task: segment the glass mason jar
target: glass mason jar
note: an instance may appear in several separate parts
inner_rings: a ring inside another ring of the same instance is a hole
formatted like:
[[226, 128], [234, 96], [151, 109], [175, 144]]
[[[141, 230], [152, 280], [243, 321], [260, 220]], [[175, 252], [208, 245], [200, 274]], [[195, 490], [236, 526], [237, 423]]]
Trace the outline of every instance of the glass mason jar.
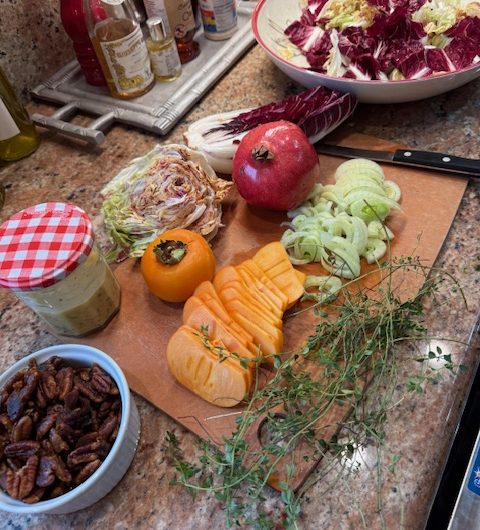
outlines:
[[37, 205], [17, 213], [0, 226], [0, 285], [8, 288], [50, 326], [58, 334], [72, 336], [82, 336], [105, 327], [118, 310], [120, 302], [120, 289], [118, 283], [95, 242], [91, 223], [86, 213], [76, 206], [66, 203], [49, 202]]

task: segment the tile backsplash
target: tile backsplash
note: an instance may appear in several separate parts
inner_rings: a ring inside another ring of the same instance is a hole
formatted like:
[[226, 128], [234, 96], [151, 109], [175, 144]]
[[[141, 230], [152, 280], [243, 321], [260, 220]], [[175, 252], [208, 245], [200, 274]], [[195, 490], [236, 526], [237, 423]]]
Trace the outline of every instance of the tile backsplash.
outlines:
[[0, 64], [18, 94], [25, 103], [30, 99], [30, 90], [49, 77], [75, 56], [69, 38], [64, 31], [60, 18], [60, 0], [0, 0]]

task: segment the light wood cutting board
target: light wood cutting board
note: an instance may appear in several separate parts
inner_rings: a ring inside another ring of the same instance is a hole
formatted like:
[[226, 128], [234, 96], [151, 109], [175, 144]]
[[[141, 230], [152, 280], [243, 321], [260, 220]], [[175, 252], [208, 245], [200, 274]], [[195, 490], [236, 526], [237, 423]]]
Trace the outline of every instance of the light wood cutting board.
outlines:
[[[221, 444], [223, 437], [229, 437], [235, 429], [235, 415], [226, 415], [232, 409], [224, 409], [207, 403], [178, 384], [169, 372], [165, 358], [166, 345], [170, 336], [181, 323], [182, 304], [169, 304], [162, 302], [151, 295], [143, 282], [137, 261], [128, 260], [116, 268], [115, 272], [122, 289], [121, 310], [107, 328], [78, 342], [94, 346], [104, 351], [114, 358], [123, 370], [132, 389], [187, 428], [200, 436]], [[386, 222], [396, 235], [392, 245], [392, 254], [396, 256], [416, 254], [427, 265], [433, 264], [449, 231], [467, 184], [467, 179], [434, 172], [389, 165], [384, 165], [385, 177], [398, 183], [402, 191], [402, 212], [393, 214]], [[237, 263], [252, 256], [260, 246], [280, 238], [284, 230], [279, 224], [287, 218], [283, 214], [257, 210], [249, 207], [233, 192], [223, 207], [223, 227], [212, 243], [218, 266]], [[285, 352], [299, 345], [314, 329], [314, 316], [310, 311], [310, 316], [300, 315], [285, 321]], [[335, 139], [338, 144], [357, 147], [383, 149], [399, 148], [397, 144], [362, 135], [336, 134]], [[332, 180], [336, 168], [345, 159], [320, 155], [320, 162], [325, 180]], [[304, 479], [315, 463], [310, 463], [301, 469], [298, 484]], [[407, 286], [408, 294], [415, 293], [419, 286], [415, 281]], [[310, 265], [309, 272], [320, 273], [320, 267]], [[339, 410], [336, 422], [340, 421], [345, 412]], [[67, 342], [73, 339], [63, 337]]]

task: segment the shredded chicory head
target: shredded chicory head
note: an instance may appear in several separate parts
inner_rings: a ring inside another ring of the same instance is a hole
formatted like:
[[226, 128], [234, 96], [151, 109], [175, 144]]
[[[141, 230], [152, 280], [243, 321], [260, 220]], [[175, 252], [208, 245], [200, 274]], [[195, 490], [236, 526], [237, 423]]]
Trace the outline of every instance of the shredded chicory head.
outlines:
[[308, 0], [307, 6], [303, 9], [300, 18], [285, 28], [285, 34], [291, 42], [297, 46], [305, 57], [312, 70], [332, 76], [368, 80], [387, 80], [418, 79], [441, 73], [452, 72], [480, 62], [480, 2], [469, 0]]
[[146, 155], [136, 159], [105, 186], [101, 193], [104, 198], [102, 212], [109, 239], [113, 246], [107, 254], [110, 260], [141, 256], [149, 243], [162, 232], [174, 228], [186, 228], [202, 234], [207, 240], [214, 237], [221, 223], [221, 201], [227, 193], [232, 184], [218, 178], [201, 153], [192, 150], [185, 146], [173, 144], [161, 146], [158, 145]]

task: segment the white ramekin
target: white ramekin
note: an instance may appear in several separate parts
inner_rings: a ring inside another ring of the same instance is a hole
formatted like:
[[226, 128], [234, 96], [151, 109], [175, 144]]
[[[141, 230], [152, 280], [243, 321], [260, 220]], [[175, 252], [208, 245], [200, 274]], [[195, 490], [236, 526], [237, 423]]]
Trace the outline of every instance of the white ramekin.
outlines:
[[73, 512], [87, 507], [93, 504], [109, 493], [125, 474], [135, 454], [140, 434], [140, 424], [138, 411], [129, 390], [128, 384], [122, 371], [113, 359], [98, 349], [86, 345], [70, 344], [63, 344], [42, 349], [27, 356], [14, 364], [0, 376], [0, 387], [1, 389], [14, 374], [28, 365], [29, 360], [34, 359], [40, 364], [55, 355], [61, 357], [75, 365], [91, 366], [95, 362], [108, 373], [115, 381], [119, 389], [122, 409], [122, 415], [117, 437], [107, 456], [101, 465], [87, 480], [70, 491], [54, 499], [28, 504], [12, 498], [0, 489], [0, 510], [22, 514], [33, 514], [40, 513], [63, 514]]

